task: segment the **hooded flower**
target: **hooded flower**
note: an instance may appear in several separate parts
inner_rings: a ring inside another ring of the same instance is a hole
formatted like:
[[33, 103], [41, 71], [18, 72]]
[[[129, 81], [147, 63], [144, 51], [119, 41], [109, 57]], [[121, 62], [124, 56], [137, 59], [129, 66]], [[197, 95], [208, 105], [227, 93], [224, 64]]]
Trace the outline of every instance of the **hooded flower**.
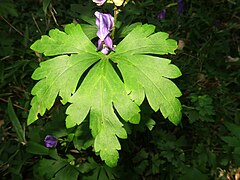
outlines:
[[99, 13], [101, 12], [97, 12], [99, 11], [95, 12], [96, 20], [96, 24], [98, 27], [97, 35], [99, 38], [98, 42], [98, 46], [97, 50], [101, 50], [102, 53], [107, 54], [109, 50], [114, 50], [113, 44], [112, 40], [110, 36], [110, 32], [112, 29], [114, 25], [114, 19], [111, 14]]
[[158, 19], [161, 20], [165, 18], [166, 16], [166, 11], [167, 13], [166, 9], [162, 10], [158, 15]]
[[184, 0], [178, 0], [177, 10], [178, 14], [182, 14], [184, 10]]
[[99, 6], [103, 5], [106, 1], [107, 0], [93, 0], [93, 2], [97, 4]]
[[51, 148], [56, 147], [57, 143], [57, 138], [56, 137], [51, 135], [47, 135], [44, 140], [45, 144], [45, 145], [47, 148]]

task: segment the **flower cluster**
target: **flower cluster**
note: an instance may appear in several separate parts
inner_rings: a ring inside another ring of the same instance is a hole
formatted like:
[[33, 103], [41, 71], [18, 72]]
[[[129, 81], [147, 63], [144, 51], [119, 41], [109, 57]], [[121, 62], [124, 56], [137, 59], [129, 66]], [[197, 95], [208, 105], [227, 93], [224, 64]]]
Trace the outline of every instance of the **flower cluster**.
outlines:
[[114, 19], [111, 14], [101, 13], [97, 11], [98, 12], [95, 12], [96, 19], [96, 23], [98, 27], [97, 36], [99, 37], [97, 50], [102, 50], [100, 51], [104, 54], [108, 54], [109, 50], [114, 50], [113, 43], [113, 42], [110, 36], [110, 33], [114, 25]]

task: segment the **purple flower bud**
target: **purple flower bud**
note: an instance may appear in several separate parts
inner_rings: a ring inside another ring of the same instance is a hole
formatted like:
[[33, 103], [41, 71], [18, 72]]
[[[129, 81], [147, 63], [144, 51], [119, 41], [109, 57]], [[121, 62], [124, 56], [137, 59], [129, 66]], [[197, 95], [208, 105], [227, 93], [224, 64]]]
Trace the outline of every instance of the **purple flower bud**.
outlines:
[[51, 148], [56, 147], [57, 143], [57, 138], [56, 137], [51, 135], [47, 135], [44, 140], [45, 144], [45, 145], [47, 148]]
[[93, 2], [97, 4], [99, 6], [103, 5], [104, 4], [106, 0], [93, 0]]
[[99, 38], [98, 42], [98, 46], [97, 50], [102, 50], [100, 51], [104, 54], [108, 54], [109, 50], [113, 50], [114, 52], [115, 48], [114, 50], [112, 39], [108, 36], [107, 36], [104, 41], [101, 41]]
[[165, 18], [167, 10], [166, 12], [166, 9], [162, 10], [158, 15], [158, 19], [161, 20]]
[[182, 14], [184, 10], [184, 0], [178, 0], [177, 12], [178, 14]]

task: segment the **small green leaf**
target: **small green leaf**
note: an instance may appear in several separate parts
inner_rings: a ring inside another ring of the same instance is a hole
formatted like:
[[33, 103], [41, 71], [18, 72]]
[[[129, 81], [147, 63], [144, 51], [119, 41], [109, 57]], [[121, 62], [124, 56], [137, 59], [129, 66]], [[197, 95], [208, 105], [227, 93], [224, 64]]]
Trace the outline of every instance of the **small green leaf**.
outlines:
[[[68, 164], [67, 162], [60, 159], [61, 160], [55, 161], [57, 160], [45, 159], [41, 159], [34, 167], [34, 177], [37, 179], [52, 179], [57, 172], [67, 166]], [[50, 167], [52, 168], [49, 168]]]
[[47, 9], [49, 6], [51, 2], [51, 0], [43, 0], [43, 10], [46, 15], [47, 13]]
[[197, 176], [197, 179], [201, 180], [205, 180], [209, 179], [208, 175], [206, 174], [204, 174], [196, 168], [189, 168], [185, 170], [187, 171], [186, 172], [183, 176], [179, 177], [180, 180], [193, 179], [195, 179]]
[[44, 155], [48, 155], [49, 151], [49, 149], [42, 145], [32, 141], [29, 141], [27, 144], [27, 146], [26, 151], [33, 154]]
[[146, 123], [146, 125], [150, 131], [151, 131], [156, 124], [156, 122], [152, 119], [148, 119]]
[[25, 133], [23, 129], [15, 112], [12, 105], [11, 99], [9, 99], [8, 104], [8, 108], [7, 110], [9, 118], [13, 125], [13, 127], [16, 132], [17, 137], [20, 143], [21, 143], [25, 144], [26, 142], [25, 137]]
[[225, 122], [224, 124], [227, 128], [232, 134], [233, 135], [239, 138], [240, 140], [240, 132], [239, 134], [240, 130], [240, 125], [231, 123], [229, 122]]
[[70, 165], [67, 165], [67, 166], [61, 169], [55, 174], [53, 178], [50, 179], [54, 180], [77, 180], [78, 178], [79, 173], [75, 167]]
[[224, 136], [220, 138], [225, 142], [229, 144], [228, 145], [232, 147], [236, 147], [240, 146], [240, 139], [236, 138], [238, 137], [232, 136]]

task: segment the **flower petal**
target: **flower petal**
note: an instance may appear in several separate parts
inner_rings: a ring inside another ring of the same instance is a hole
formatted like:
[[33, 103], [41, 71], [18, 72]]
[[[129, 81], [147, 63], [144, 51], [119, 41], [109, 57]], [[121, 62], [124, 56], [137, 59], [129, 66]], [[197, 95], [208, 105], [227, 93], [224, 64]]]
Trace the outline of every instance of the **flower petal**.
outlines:
[[98, 41], [98, 45], [97, 50], [101, 50], [103, 47], [103, 43], [104, 43], [100, 38]]
[[104, 41], [105, 44], [109, 49], [114, 50], [113, 43], [112, 39], [108, 36], [107, 36]]
[[99, 6], [103, 5], [106, 1], [107, 0], [93, 0], [93, 2], [97, 4]]
[[184, 4], [184, 0], [178, 0], [178, 4], [177, 9], [178, 14], [182, 14], [184, 10], [185, 6]]
[[162, 10], [158, 15], [158, 19], [161, 20], [165, 18], [167, 10], [166, 12], [166, 9]]
[[101, 51], [103, 54], [108, 54], [109, 52], [109, 48], [106, 46], [104, 46]]
[[107, 14], [101, 13], [97, 11], [95, 12], [96, 20], [96, 25], [98, 26], [98, 30], [97, 35], [103, 42], [104, 40], [110, 33], [110, 32], [112, 29], [114, 25], [114, 18], [110, 15], [112, 14]]

